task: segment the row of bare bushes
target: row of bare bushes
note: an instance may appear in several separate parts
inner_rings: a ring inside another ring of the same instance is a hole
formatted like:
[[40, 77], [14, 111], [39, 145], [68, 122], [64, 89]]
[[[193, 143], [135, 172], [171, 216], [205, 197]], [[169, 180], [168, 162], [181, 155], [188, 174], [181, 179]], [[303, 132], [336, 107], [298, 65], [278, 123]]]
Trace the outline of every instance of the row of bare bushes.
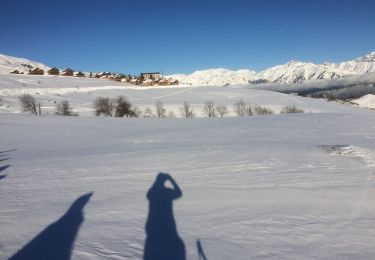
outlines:
[[[153, 107], [146, 107], [144, 111], [141, 111], [137, 106], [133, 106], [129, 100], [124, 96], [119, 96], [115, 98], [103, 97], [96, 98], [93, 103], [93, 108], [96, 116], [115, 117], [138, 117], [142, 116], [148, 118], [155, 118], [178, 117], [172, 109], [168, 113], [163, 102], [158, 100], [153, 103]], [[258, 115], [268, 115], [275, 113], [269, 108], [257, 105], [252, 105], [242, 100], [238, 100], [233, 106], [233, 113], [238, 117]], [[206, 101], [202, 108], [202, 114], [211, 118], [227, 116], [230, 112], [227, 106], [222, 104], [217, 104], [213, 101]], [[28, 94], [24, 94], [18, 98], [23, 112], [29, 112], [35, 115], [42, 115], [41, 103], [32, 96]], [[78, 113], [73, 111], [73, 108], [67, 100], [64, 100], [56, 104], [54, 115], [63, 116], [78, 116]], [[195, 117], [195, 113], [190, 103], [185, 100], [179, 108], [180, 117], [191, 118]], [[291, 113], [303, 113], [304, 111], [293, 105], [283, 107], [280, 113], [282, 114]], [[2, 102], [2, 99], [0, 99], [0, 106]]]

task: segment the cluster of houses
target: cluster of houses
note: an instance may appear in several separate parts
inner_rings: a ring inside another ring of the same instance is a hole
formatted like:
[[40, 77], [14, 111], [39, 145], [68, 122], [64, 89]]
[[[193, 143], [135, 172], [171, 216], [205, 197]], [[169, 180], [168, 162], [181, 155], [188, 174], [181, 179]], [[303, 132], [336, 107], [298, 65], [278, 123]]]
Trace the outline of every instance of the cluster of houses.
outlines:
[[[70, 76], [75, 77], [86, 77], [101, 79], [107, 79], [122, 82], [129, 83], [134, 85], [145, 86], [158, 86], [179, 85], [179, 81], [177, 79], [167, 78], [162, 77], [160, 73], [158, 72], [145, 73], [141, 73], [140, 76], [135, 76], [120, 74], [116, 74], [109, 72], [104, 72], [95, 74], [90, 73], [86, 75], [86, 74], [80, 71], [76, 72], [69, 68], [61, 71], [58, 68], [54, 67], [45, 72], [50, 75]], [[39, 68], [31, 68], [28, 73], [30, 75], [44, 75], [45, 71]], [[24, 72], [20, 72], [17, 70], [15, 70], [9, 73], [14, 74], [24, 74]]]
[[[56, 75], [67, 76], [84, 77], [86, 76], [83, 72], [79, 71], [78, 72], [74, 72], [72, 69], [68, 68], [64, 70], [60, 71], [58, 68], [54, 67], [47, 71], [48, 76], [49, 75]], [[39, 68], [31, 68], [27, 74], [30, 75], [44, 75], [45, 73], [45, 71], [43, 69]], [[15, 70], [9, 73], [14, 74], [24, 74], [23, 72], [19, 72], [18, 70]]]

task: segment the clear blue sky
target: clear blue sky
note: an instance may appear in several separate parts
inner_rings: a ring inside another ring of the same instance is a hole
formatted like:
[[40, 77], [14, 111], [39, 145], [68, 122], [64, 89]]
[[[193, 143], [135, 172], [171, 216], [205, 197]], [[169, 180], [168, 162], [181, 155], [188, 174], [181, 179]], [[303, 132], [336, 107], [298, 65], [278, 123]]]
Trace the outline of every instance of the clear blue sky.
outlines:
[[0, 53], [15, 56], [28, 58], [62, 68], [67, 66], [86, 71], [111, 71], [137, 74], [142, 71], [158, 71], [163, 70], [165, 74], [178, 73], [190, 73], [194, 70], [221, 67], [232, 69], [249, 68], [257, 71], [294, 59], [319, 63], [325, 61], [343, 61], [363, 55], [375, 49], [375, 0], [238, 0], [211, 0], [205, 1], [165, 0], [86, 0], [43, 1], [33, 0], [0, 0]]

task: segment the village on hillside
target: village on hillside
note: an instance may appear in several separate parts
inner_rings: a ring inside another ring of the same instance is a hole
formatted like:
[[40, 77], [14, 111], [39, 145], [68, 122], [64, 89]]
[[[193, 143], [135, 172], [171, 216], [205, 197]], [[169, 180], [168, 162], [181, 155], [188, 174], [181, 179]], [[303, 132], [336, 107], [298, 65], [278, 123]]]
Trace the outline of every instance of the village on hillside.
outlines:
[[[128, 74], [129, 75], [107, 72], [102, 72], [93, 74], [92, 72], [88, 73], [85, 73], [81, 71], [75, 71], [69, 68], [63, 70], [59, 70], [58, 68], [54, 67], [47, 71], [40, 68], [34, 68], [29, 65], [28, 75], [52, 75], [56, 76], [79, 77], [85, 77], [99, 79], [107, 79], [119, 82], [129, 83], [129, 84], [141, 86], [158, 86], [179, 85], [179, 81], [176, 79], [163, 77], [159, 72], [140, 73], [140, 75], [136, 76]], [[15, 70], [9, 73], [14, 74], [24, 74], [24, 72], [20, 72], [19, 70]]]

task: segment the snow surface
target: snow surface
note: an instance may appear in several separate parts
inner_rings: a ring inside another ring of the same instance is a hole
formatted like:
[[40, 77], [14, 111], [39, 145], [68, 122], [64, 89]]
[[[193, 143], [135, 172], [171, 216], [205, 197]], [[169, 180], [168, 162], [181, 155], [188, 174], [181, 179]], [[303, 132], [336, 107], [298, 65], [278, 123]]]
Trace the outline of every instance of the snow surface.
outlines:
[[[208, 259], [370, 259], [375, 255], [375, 231], [372, 227], [375, 219], [375, 116], [373, 111], [336, 103], [261, 90], [238, 87], [228, 88], [203, 86], [173, 87], [134, 87], [106, 80], [46, 76], [0, 75], [0, 90], [5, 99], [5, 106], [0, 111], [0, 259], [5, 259], [19, 252], [13, 259], [30, 252], [38, 259], [69, 255], [72, 246], [72, 259], [142, 259], [146, 236], [145, 225], [148, 214], [147, 192], [159, 172], [169, 172], [183, 191], [183, 197], [173, 202], [178, 235], [184, 242], [188, 259], [198, 259], [198, 239]], [[168, 109], [177, 110], [184, 100], [191, 101], [198, 117], [205, 100], [215, 100], [217, 104], [227, 104], [230, 110], [233, 103], [240, 99], [277, 110], [286, 105], [294, 105], [308, 112], [303, 114], [275, 115], [244, 117], [182, 119], [118, 118], [94, 117], [91, 108], [92, 101], [98, 96], [114, 97], [120, 94], [127, 96], [132, 103], [144, 108], [157, 100], [163, 101]], [[30, 93], [43, 103], [43, 111], [53, 112], [54, 102], [67, 98], [82, 117], [33, 116], [19, 113], [17, 97], [23, 93]]]
[[355, 99], [351, 101], [351, 103], [356, 104], [360, 107], [375, 109], [375, 95], [369, 94], [357, 99]]
[[[7, 176], [0, 180], [0, 260], [10, 257], [36, 237], [26, 248], [38, 257], [46, 253], [45, 247], [55, 242], [54, 252], [65, 253], [73, 243], [72, 259], [142, 259], [148, 206], [146, 195], [158, 172], [169, 172], [182, 189], [183, 196], [174, 202], [174, 214], [178, 233], [185, 245], [188, 259], [198, 259], [196, 243], [199, 238], [207, 259], [373, 259], [375, 252], [375, 230], [373, 226], [375, 215], [375, 115], [370, 111], [352, 108], [353, 114], [347, 112], [261, 116], [243, 118], [149, 119], [131, 119], [80, 117], [69, 118], [63, 117], [0, 114], [0, 127], [1, 166], [10, 165], [0, 173]], [[69, 208], [76, 199], [90, 192], [94, 193], [83, 209], [82, 225], [66, 220], [75, 214]], [[74, 233], [65, 240], [62, 231]], [[74, 230], [67, 226], [78, 225]], [[77, 230], [77, 238], [72, 241]]]

